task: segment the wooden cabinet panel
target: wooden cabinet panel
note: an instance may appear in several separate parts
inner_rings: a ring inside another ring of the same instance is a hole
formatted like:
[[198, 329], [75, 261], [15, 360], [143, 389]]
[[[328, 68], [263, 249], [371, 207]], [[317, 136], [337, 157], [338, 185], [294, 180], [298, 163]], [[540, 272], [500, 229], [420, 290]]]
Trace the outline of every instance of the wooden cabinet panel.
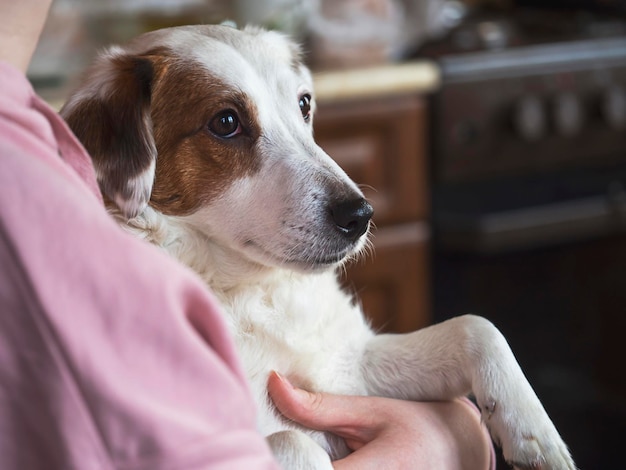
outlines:
[[375, 328], [381, 331], [404, 332], [415, 330], [430, 323], [428, 256], [429, 229], [426, 223], [428, 212], [425, 148], [425, 111], [423, 99], [414, 94], [373, 99], [320, 104], [315, 123], [316, 140], [363, 189], [366, 196], [373, 205], [375, 228], [372, 234], [374, 253], [348, 266], [345, 273], [345, 285], [355, 293]]
[[416, 96], [405, 96], [370, 101], [320, 105], [315, 123], [316, 141], [357, 183], [361, 184], [367, 198], [374, 206], [376, 224], [387, 224], [423, 218], [427, 215], [426, 167], [424, 151], [425, 147], [425, 116], [423, 100]]
[[344, 279], [346, 287], [354, 292], [362, 304], [365, 312], [375, 329], [379, 331], [409, 332], [430, 324], [430, 301], [429, 292], [430, 288], [428, 268], [428, 239], [429, 231], [424, 223], [415, 222], [396, 226], [382, 228], [375, 231], [375, 254], [361, 263], [357, 261], [347, 268]]

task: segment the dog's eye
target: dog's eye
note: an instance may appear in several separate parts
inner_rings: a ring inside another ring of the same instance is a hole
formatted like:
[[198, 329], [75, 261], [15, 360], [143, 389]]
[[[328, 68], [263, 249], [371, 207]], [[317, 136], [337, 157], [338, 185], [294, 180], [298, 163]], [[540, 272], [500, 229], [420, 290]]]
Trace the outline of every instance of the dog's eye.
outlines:
[[303, 118], [307, 123], [310, 119], [311, 115], [311, 95], [309, 94], [305, 94], [300, 97], [299, 104], [300, 109], [302, 113]]
[[224, 138], [231, 138], [241, 133], [242, 129], [240, 125], [239, 120], [235, 112], [231, 110], [226, 110], [217, 114], [209, 123], [209, 128], [216, 136]]

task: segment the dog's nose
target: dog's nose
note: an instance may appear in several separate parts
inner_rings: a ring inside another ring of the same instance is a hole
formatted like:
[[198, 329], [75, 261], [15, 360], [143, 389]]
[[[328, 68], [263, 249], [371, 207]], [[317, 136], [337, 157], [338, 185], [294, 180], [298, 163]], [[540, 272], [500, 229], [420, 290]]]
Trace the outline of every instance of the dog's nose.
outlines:
[[363, 198], [357, 198], [359, 199], [338, 202], [330, 207], [330, 213], [333, 221], [340, 232], [346, 238], [353, 241], [362, 236], [367, 230], [369, 221], [373, 214], [373, 207]]

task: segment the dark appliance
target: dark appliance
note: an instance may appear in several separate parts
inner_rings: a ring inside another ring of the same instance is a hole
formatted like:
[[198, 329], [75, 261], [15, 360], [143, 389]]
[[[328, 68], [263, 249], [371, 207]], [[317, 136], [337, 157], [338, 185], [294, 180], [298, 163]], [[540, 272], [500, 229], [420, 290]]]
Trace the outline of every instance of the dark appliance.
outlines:
[[432, 187], [434, 320], [438, 321], [467, 312], [478, 313], [490, 319], [502, 330], [535, 389], [569, 445], [580, 468], [589, 470], [625, 468], [620, 443], [626, 432], [626, 248], [626, 28], [621, 17], [596, 17], [594, 13], [517, 9], [509, 14], [471, 17], [446, 38], [422, 49], [418, 55], [437, 59], [442, 71], [442, 86], [431, 102]]

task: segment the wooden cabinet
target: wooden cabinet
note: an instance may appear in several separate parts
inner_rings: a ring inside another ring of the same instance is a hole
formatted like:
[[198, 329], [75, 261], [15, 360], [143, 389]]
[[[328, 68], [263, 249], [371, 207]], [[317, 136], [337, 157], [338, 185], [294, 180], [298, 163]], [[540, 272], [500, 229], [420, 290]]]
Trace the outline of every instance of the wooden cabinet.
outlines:
[[375, 328], [383, 331], [404, 332], [420, 328], [430, 323], [428, 252], [429, 231], [428, 227], [427, 174], [425, 153], [426, 145], [425, 99], [416, 94], [382, 96], [358, 100], [349, 100], [319, 103], [315, 123], [316, 140], [344, 169], [361, 187], [374, 208], [374, 228], [371, 238], [374, 250], [365, 257], [348, 266], [345, 278], [346, 285], [356, 293]]

